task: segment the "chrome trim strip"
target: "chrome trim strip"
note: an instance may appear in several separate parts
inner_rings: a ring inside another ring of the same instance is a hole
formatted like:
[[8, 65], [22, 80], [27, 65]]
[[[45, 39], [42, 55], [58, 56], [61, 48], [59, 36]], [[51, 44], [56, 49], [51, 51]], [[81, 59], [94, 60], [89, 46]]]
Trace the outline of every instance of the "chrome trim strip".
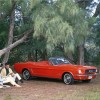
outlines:
[[74, 76], [94, 76], [98, 74], [82, 74], [84, 75], [80, 74], [78, 74]]

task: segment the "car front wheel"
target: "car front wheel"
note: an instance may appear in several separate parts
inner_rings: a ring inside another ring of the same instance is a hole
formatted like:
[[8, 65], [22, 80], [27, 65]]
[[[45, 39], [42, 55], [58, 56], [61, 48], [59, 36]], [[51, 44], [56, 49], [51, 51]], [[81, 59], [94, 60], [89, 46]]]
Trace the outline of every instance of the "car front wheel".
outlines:
[[22, 72], [23, 79], [28, 80], [29, 80], [31, 76], [30, 72], [26, 69]]
[[63, 82], [68, 85], [69, 85], [74, 83], [74, 79], [73, 76], [69, 73], [65, 73], [63, 76]]

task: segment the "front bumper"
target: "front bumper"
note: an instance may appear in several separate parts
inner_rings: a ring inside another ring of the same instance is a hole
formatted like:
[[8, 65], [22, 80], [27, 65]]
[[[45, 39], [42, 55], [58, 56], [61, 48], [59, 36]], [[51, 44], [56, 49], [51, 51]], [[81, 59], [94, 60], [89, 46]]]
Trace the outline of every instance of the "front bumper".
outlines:
[[96, 78], [96, 75], [98, 74], [78, 74], [74, 76], [74, 79], [77, 80], [88, 80]]

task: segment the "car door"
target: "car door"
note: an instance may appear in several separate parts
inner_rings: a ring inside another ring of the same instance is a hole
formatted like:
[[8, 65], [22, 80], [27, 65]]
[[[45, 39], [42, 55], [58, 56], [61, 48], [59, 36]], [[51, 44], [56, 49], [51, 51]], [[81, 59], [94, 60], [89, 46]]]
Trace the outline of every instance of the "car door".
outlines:
[[49, 66], [47, 72], [48, 70], [47, 75], [48, 77], [53, 78], [60, 78], [61, 76], [62, 71], [60, 66], [56, 65], [51, 65]]
[[35, 65], [32, 69], [32, 75], [34, 76], [47, 77], [48, 77], [48, 73], [49, 65], [48, 64], [44, 64], [40, 63], [42, 64], [35, 64]]
[[33, 76], [47, 77], [50, 78], [59, 78], [61, 74], [61, 71], [59, 66], [58, 65], [46, 64], [48, 65], [44, 64], [38, 64], [40, 65], [35, 65], [35, 66], [32, 70]]

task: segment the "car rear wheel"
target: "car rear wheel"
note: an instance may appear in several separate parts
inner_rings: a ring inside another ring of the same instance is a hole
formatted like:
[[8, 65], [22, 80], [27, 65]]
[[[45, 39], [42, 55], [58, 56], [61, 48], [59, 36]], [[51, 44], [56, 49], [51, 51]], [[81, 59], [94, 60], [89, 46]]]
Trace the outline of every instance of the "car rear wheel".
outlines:
[[68, 85], [69, 85], [74, 83], [74, 79], [73, 76], [69, 73], [65, 73], [63, 76], [63, 82]]
[[82, 80], [82, 82], [87, 83], [88, 83], [92, 80], [90, 79], [88, 80]]
[[26, 69], [22, 72], [23, 79], [28, 80], [29, 80], [31, 76], [30, 72]]

